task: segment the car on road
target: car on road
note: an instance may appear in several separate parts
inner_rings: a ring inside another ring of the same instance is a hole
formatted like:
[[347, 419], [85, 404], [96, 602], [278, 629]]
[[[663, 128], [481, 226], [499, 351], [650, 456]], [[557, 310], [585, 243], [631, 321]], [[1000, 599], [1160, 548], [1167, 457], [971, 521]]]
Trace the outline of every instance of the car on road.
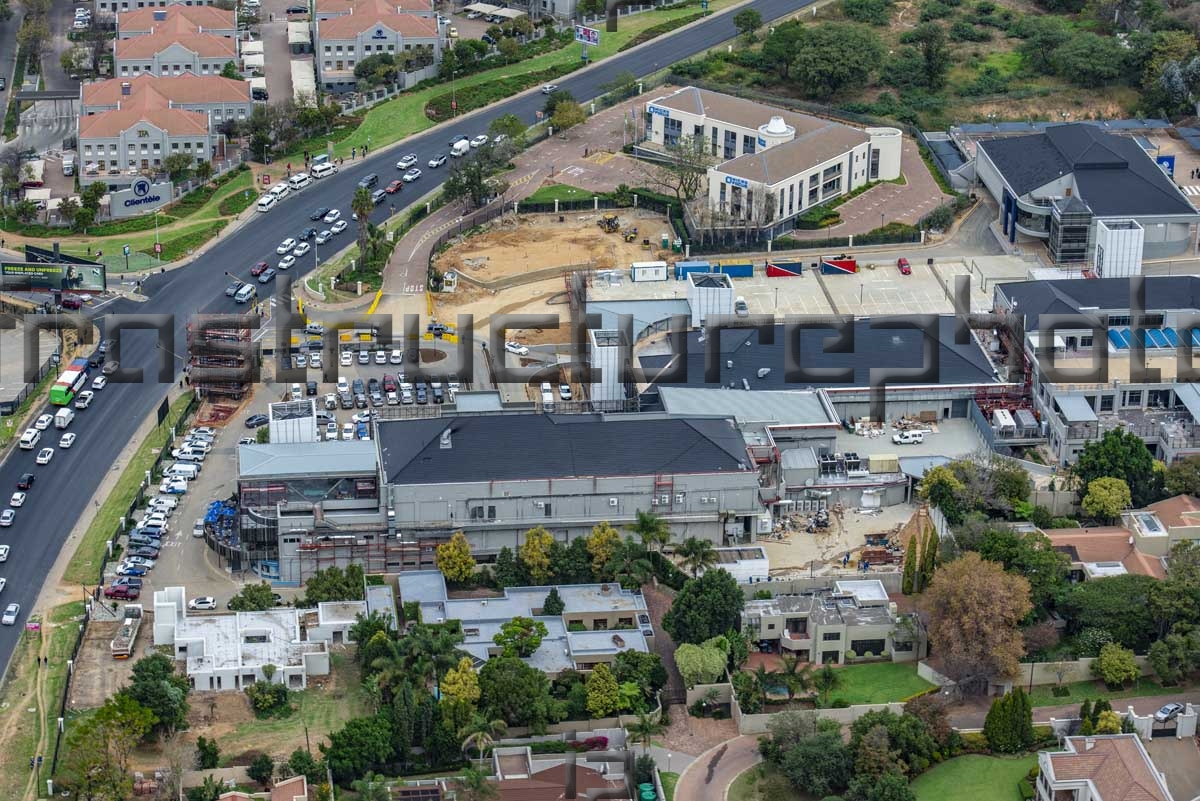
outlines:
[[406, 170], [412, 167], [417, 163], [418, 159], [417, 155], [409, 153], [397, 161], [396, 166], [396, 170]]
[[263, 284], [268, 283], [276, 277], [276, 270], [272, 268], [267, 268], [259, 277], [259, 282]]
[[519, 343], [510, 341], [505, 343], [504, 348], [508, 353], [523, 356], [528, 355], [530, 351], [527, 347]]
[[427, 166], [430, 168], [437, 168], [443, 166], [447, 160], [446, 154], [439, 154], [430, 159]]
[[277, 269], [282, 271], [290, 269], [296, 262], [296, 256], [289, 254], [281, 258], [277, 265]]
[[226, 287], [225, 294], [227, 297], [231, 297], [235, 296], [237, 292], [245, 283], [236, 279]]
[[1172, 702], [1163, 706], [1155, 713], [1154, 718], [1157, 723], [1166, 723], [1176, 718], [1185, 708], [1182, 703]]
[[10, 508], [0, 512], [0, 527], [11, 527], [15, 521], [16, 512]]
[[413, 167], [404, 173], [402, 180], [407, 183], [415, 182], [417, 180], [421, 177], [422, 173], [419, 168]]
[[388, 194], [394, 194], [402, 190], [404, 181], [400, 180], [393, 180], [386, 186], [384, 191]]
[[76, 397], [74, 405], [75, 408], [80, 410], [88, 408], [94, 398], [94, 392], [90, 390], [86, 390], [79, 393]]
[[8, 558], [10, 551], [10, 546], [6, 544], [0, 546], [0, 562], [6, 562]]
[[332, 240], [333, 236], [332, 232], [329, 230], [322, 230], [315, 238], [315, 243], [322, 246]]
[[323, 222], [327, 224], [334, 223], [341, 219], [341, 212], [337, 209], [331, 209], [326, 213], [322, 219]]
[[470, 139], [465, 135], [460, 134], [456, 135], [449, 141], [448, 145], [451, 149], [458, 143], [462, 141], [467, 141]]
[[301, 242], [311, 239], [317, 235], [318, 229], [314, 227], [308, 227], [302, 230], [298, 237]]
[[47, 430], [53, 422], [53, 416], [49, 414], [44, 414], [38, 417], [34, 425], [34, 428], [40, 431]]
[[26, 499], [26, 493], [18, 491], [19, 492], [14, 492], [10, 499], [9, 505], [16, 508], [22, 507]]
[[357, 185], [359, 188], [370, 189], [377, 185], [379, 178], [377, 174], [372, 173], [365, 176], [359, 181]]
[[122, 576], [145, 577], [149, 571], [144, 568], [139, 566], [122, 563], [116, 571], [116, 575]]
[[54, 456], [54, 449], [48, 447], [42, 449], [38, 454], [36, 458], [36, 463], [40, 465], [48, 465]]
[[115, 360], [110, 360], [105, 362], [102, 368], [102, 373], [105, 375], [113, 375], [119, 368], [119, 363]]
[[17, 483], [17, 489], [27, 491], [31, 489], [36, 477], [34, 473], [30, 472], [25, 472], [20, 477]]
[[541, 86], [541, 93], [547, 95], [551, 94], [559, 88], [556, 84], [548, 83]]
[[387, 193], [383, 188], [372, 192], [371, 197], [372, 202], [376, 205], [381, 204], [386, 199]]
[[907, 258], [900, 257], [897, 261], [897, 266], [900, 273], [906, 276], [911, 275], [911, 266]]
[[61, 436], [58, 447], [65, 449], [69, 448], [74, 444], [77, 434], [68, 432]]
[[92, 382], [92, 389], [96, 391], [103, 390], [107, 384], [107, 379], [103, 376], [96, 376]]
[[16, 603], [11, 603], [6, 607], [2, 617], [0, 617], [0, 624], [7, 625], [13, 625], [15, 624], [20, 613], [20, 605]]
[[329, 214], [331, 210], [329, 207], [320, 207], [312, 212], [309, 216], [310, 221], [319, 221]]
[[205, 532], [204, 527], [204, 521], [201, 519], [195, 519], [191, 535], [195, 538], [202, 538]]
[[333, 223], [330, 229], [332, 234], [337, 235], [345, 231], [349, 227], [349, 223], [344, 220], [338, 220]]
[[289, 253], [296, 247], [297, 241], [293, 238], [290, 237], [283, 240], [276, 248], [276, 253], [280, 255]]
[[249, 417], [245, 420], [245, 428], [257, 428], [268, 424], [269, 420], [267, 416], [263, 414], [256, 414]]
[[301, 257], [307, 254], [312, 250], [311, 245], [307, 242], [301, 242], [293, 252], [293, 256], [297, 258]]
[[470, 140], [470, 147], [474, 149], [487, 144], [490, 140], [487, 134], [480, 134]]
[[189, 600], [188, 607], [189, 610], [215, 610], [217, 606], [215, 598], [211, 596], [203, 596]]
[[259, 261], [250, 269], [250, 274], [255, 277], [259, 276], [267, 270], [270, 266], [266, 261]]

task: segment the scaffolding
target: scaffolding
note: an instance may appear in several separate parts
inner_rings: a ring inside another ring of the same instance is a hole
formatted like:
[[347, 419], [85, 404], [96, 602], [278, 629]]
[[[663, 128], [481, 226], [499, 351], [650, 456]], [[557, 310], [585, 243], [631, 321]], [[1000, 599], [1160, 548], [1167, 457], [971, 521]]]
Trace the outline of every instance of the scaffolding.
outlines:
[[200, 315], [187, 325], [188, 372], [190, 384], [212, 395], [220, 395], [239, 400], [248, 392], [253, 382], [257, 364], [256, 348], [251, 338], [252, 315]]

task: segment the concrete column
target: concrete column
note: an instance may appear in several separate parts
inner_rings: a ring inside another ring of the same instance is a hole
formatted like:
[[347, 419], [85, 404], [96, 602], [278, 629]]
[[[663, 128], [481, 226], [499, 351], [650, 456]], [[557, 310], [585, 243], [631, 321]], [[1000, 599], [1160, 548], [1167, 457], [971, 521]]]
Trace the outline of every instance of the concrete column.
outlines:
[[594, 196], [593, 198], [594, 204], [594, 210], [598, 212], [598, 196]]
[[556, 198], [554, 201], [554, 212], [555, 214], [559, 213], [559, 199]]

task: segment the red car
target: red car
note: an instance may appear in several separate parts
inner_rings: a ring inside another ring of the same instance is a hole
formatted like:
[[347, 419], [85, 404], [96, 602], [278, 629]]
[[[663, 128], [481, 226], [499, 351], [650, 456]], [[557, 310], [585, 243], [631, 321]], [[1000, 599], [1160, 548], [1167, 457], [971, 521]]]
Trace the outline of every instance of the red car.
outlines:
[[911, 267], [909, 261], [905, 258], [899, 258], [897, 262], [898, 269], [902, 275], [911, 275]]
[[393, 194], [400, 191], [403, 186], [403, 182], [400, 180], [394, 180], [388, 184], [385, 190], [388, 194]]
[[265, 261], [260, 261], [253, 266], [250, 272], [252, 276], [259, 276], [271, 266]]

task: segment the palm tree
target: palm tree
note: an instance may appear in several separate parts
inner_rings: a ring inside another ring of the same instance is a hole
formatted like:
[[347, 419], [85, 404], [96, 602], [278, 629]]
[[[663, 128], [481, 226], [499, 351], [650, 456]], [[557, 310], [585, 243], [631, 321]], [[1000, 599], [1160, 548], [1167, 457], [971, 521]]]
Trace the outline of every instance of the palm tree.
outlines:
[[842, 678], [834, 668], [829, 664], [825, 664], [812, 675], [812, 686], [817, 690], [821, 697], [821, 701], [823, 706], [828, 703], [828, 694], [842, 685]]
[[483, 771], [467, 767], [457, 779], [458, 784], [455, 797], [460, 801], [491, 801], [499, 797], [499, 792], [495, 784]]
[[360, 259], [365, 257], [367, 253], [367, 244], [370, 215], [374, 209], [374, 204], [369, 190], [360, 186], [354, 193], [351, 204], [351, 210], [357, 215], [358, 227], [357, 239], [360, 251]]
[[710, 541], [690, 536], [675, 549], [675, 553], [681, 557], [681, 564], [695, 577], [718, 562], [718, 556], [715, 548]]
[[626, 726], [627, 733], [633, 741], [643, 745], [644, 753], [648, 754], [648, 750], [653, 737], [663, 734], [666, 729], [658, 719], [652, 718], [644, 713], [639, 713], [637, 721], [632, 724]]
[[781, 680], [778, 673], [768, 670], [764, 665], [759, 664], [754, 670], [752, 675], [761, 698], [762, 706], [766, 705], [768, 698], [769, 689], [779, 686]]
[[463, 737], [462, 748], [464, 756], [471, 750], [475, 750], [479, 756], [480, 770], [482, 770], [484, 755], [487, 749], [493, 745], [496, 738], [504, 736], [507, 732], [507, 726], [504, 720], [488, 720], [485, 716], [475, 715], [469, 723], [460, 730], [459, 736]]
[[781, 658], [781, 668], [777, 675], [781, 678], [787, 691], [789, 703], [794, 700], [796, 693], [805, 692], [812, 688], [813, 684], [812, 666], [804, 663], [795, 656], [790, 654], [783, 654]]
[[618, 545], [606, 566], [606, 572], [612, 575], [623, 587], [638, 588], [649, 582], [653, 574], [653, 567], [646, 557], [646, 552], [644, 547], [634, 541], [632, 537], [626, 537], [624, 541]]
[[463, 654], [458, 647], [464, 640], [463, 633], [453, 631], [443, 626], [417, 625], [410, 632], [398, 645], [398, 650], [408, 671], [421, 677], [424, 683], [437, 682], [446, 671], [455, 666]]
[[638, 536], [643, 546], [648, 549], [659, 548], [670, 541], [671, 533], [668, 523], [662, 518], [651, 512], [645, 512], [638, 509], [635, 522], [625, 528]]
[[401, 650], [400, 644], [391, 640], [388, 644], [388, 653], [375, 659], [369, 667], [374, 675], [374, 679], [382, 700], [385, 704], [390, 704], [395, 695], [395, 690], [406, 681], [410, 668], [406, 657]]
[[364, 778], [353, 782], [352, 786], [359, 795], [360, 801], [389, 801], [390, 795], [386, 782], [383, 776], [369, 772]]

